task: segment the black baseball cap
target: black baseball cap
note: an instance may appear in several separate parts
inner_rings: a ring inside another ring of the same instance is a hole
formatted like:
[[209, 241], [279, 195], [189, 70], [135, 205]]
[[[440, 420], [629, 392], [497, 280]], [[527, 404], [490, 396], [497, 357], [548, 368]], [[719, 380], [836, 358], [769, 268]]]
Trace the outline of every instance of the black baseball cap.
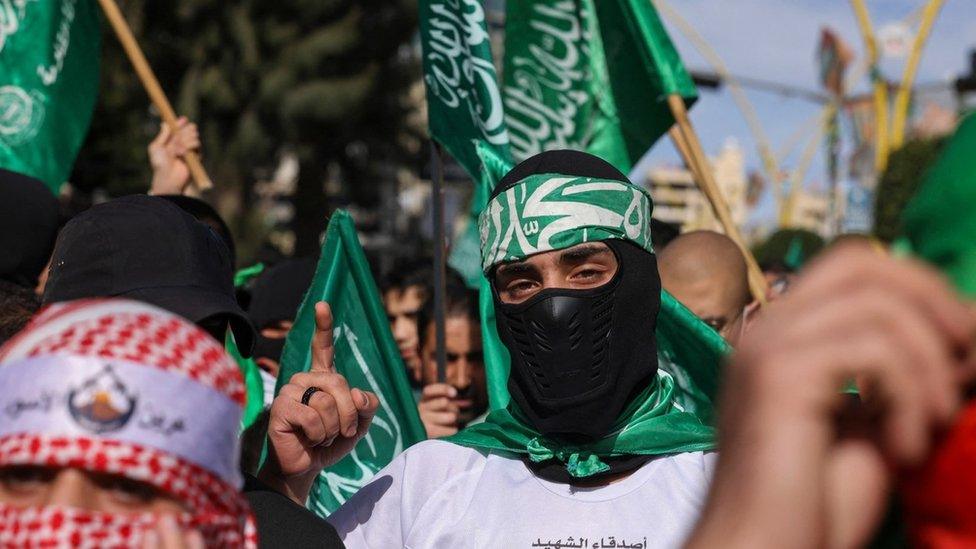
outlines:
[[216, 210], [208, 203], [200, 199], [182, 195], [154, 195], [164, 199], [176, 205], [191, 215], [197, 220], [213, 229], [221, 238], [230, 251], [231, 265], [236, 265], [236, 249], [232, 234], [228, 226]]
[[117, 296], [147, 302], [180, 315], [196, 323], [216, 319], [228, 321], [238, 346], [244, 356], [249, 356], [254, 345], [255, 330], [234, 297], [232, 264], [227, 246], [213, 230], [171, 202], [161, 198], [147, 195], [131, 195], [97, 205], [77, 216], [65, 225], [58, 237], [43, 298], [44, 304], [83, 298]]

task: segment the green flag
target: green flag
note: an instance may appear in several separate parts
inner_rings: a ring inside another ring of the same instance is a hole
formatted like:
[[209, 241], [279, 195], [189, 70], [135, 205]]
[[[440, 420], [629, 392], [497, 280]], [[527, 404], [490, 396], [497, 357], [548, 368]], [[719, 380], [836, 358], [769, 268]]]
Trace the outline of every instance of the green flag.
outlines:
[[907, 206], [903, 216], [904, 234], [913, 252], [936, 266], [946, 274], [963, 294], [976, 299], [976, 212], [973, 207], [976, 202], [976, 162], [973, 155], [976, 150], [976, 117], [969, 115], [961, 122], [955, 134], [946, 145], [940, 157], [928, 172], [917, 194]]
[[[501, 96], [491, 50], [484, 9], [481, 0], [420, 0], [420, 29], [430, 137], [439, 143], [465, 169], [476, 185], [482, 182], [486, 172], [477, 149], [486, 147], [510, 166], [511, 158]], [[485, 200], [475, 196], [471, 203], [471, 213], [466, 226], [452, 244], [448, 264], [462, 275], [469, 286], [476, 289], [481, 276], [479, 267], [480, 259], [476, 219]]]
[[476, 150], [477, 143], [484, 143], [494, 147], [502, 157], [509, 157], [508, 134], [506, 130], [501, 96], [493, 63], [484, 9], [481, 0], [420, 0], [420, 28], [430, 136], [444, 147], [466, 170], [475, 182], [480, 178], [481, 166]]
[[[245, 382], [246, 394], [246, 401], [241, 422], [243, 430], [249, 428], [257, 419], [265, 407], [264, 397], [263, 383], [259, 371], [259, 367], [253, 358], [244, 358], [241, 354], [232, 333], [228, 331], [225, 341], [225, 349], [238, 365]], [[265, 270], [265, 266], [262, 262], [257, 264], [237, 271], [234, 276], [234, 285], [236, 289], [243, 287]]]
[[475, 147], [482, 169], [481, 176], [474, 180], [474, 188], [469, 207], [468, 218], [463, 229], [452, 244], [448, 265], [463, 276], [467, 286], [472, 289], [481, 289], [484, 277], [481, 267], [481, 248], [478, 221], [481, 212], [487, 203], [492, 190], [498, 182], [512, 166], [511, 161], [500, 154], [498, 150], [484, 142], [478, 142]]
[[310, 345], [315, 329], [314, 305], [319, 301], [329, 301], [334, 317], [335, 367], [348, 381], [351, 386], [374, 392], [380, 400], [379, 408], [368, 433], [350, 454], [335, 465], [323, 471], [313, 487], [307, 506], [323, 518], [336, 509], [370, 480], [372, 476], [406, 448], [426, 437], [406, 375], [406, 371], [388, 324], [387, 318], [352, 221], [347, 213], [340, 210], [335, 213], [329, 224], [315, 276], [299, 310], [294, 326], [288, 335], [282, 357], [282, 370], [278, 378], [278, 390], [296, 373], [309, 370], [311, 363]]
[[675, 123], [666, 100], [670, 94], [680, 95], [690, 104], [696, 97], [695, 87], [650, 0], [509, 0], [507, 4], [503, 96], [512, 151], [517, 160], [551, 149], [573, 149], [587, 151], [606, 160], [625, 173]]
[[241, 421], [242, 430], [249, 428], [257, 419], [265, 407], [263, 383], [259, 371], [259, 367], [252, 358], [244, 358], [241, 354], [232, 333], [228, 332], [225, 339], [225, 350], [236, 362], [244, 379], [246, 392], [246, 399]]
[[98, 91], [99, 77], [100, 24], [94, 0], [0, 0], [0, 167], [40, 179], [56, 194], [69, 175], [80, 147], [88, 131]]

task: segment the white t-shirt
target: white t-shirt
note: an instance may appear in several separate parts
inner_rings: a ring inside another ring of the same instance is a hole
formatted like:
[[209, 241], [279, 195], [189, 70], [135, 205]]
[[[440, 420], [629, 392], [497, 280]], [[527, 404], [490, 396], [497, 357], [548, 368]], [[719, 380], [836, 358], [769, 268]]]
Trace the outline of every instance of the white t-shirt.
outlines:
[[417, 444], [396, 458], [329, 518], [348, 548], [501, 548], [508, 549], [590, 547], [678, 548], [690, 531], [702, 507], [714, 465], [715, 454], [687, 453], [655, 458], [624, 479], [600, 488], [574, 488], [566, 484], [551, 483], [534, 475], [521, 460], [502, 453], [480, 451], [433, 439]]

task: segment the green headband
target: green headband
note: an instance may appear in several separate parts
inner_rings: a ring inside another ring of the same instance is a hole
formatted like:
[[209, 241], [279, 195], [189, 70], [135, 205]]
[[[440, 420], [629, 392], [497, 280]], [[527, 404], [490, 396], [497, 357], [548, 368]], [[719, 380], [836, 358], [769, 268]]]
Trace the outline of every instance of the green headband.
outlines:
[[646, 191], [628, 182], [553, 174], [540, 174], [527, 177], [489, 201], [480, 218], [480, 230], [483, 268], [485, 273], [498, 263], [523, 259], [533, 254], [571, 247], [582, 243], [610, 239], [627, 240], [653, 254], [650, 224], [652, 201]]

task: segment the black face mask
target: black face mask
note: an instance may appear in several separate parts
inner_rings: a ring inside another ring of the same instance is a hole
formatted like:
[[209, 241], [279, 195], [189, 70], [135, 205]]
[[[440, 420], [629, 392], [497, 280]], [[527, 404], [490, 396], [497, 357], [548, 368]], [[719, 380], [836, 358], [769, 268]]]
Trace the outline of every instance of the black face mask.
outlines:
[[281, 362], [281, 357], [285, 343], [286, 338], [269, 338], [264, 336], [259, 333], [256, 338], [254, 349], [252, 354], [254, 358], [267, 358], [279, 363]]
[[511, 371], [508, 386], [513, 400], [530, 425], [543, 435], [583, 442], [605, 437], [623, 409], [638, 392], [646, 387], [657, 369], [655, 325], [660, 303], [660, 283], [655, 256], [627, 242], [608, 239], [607, 244], [617, 256], [619, 267], [613, 279], [601, 287], [585, 290], [551, 289], [542, 291], [522, 304], [502, 304], [494, 290], [498, 333], [511, 354]]

